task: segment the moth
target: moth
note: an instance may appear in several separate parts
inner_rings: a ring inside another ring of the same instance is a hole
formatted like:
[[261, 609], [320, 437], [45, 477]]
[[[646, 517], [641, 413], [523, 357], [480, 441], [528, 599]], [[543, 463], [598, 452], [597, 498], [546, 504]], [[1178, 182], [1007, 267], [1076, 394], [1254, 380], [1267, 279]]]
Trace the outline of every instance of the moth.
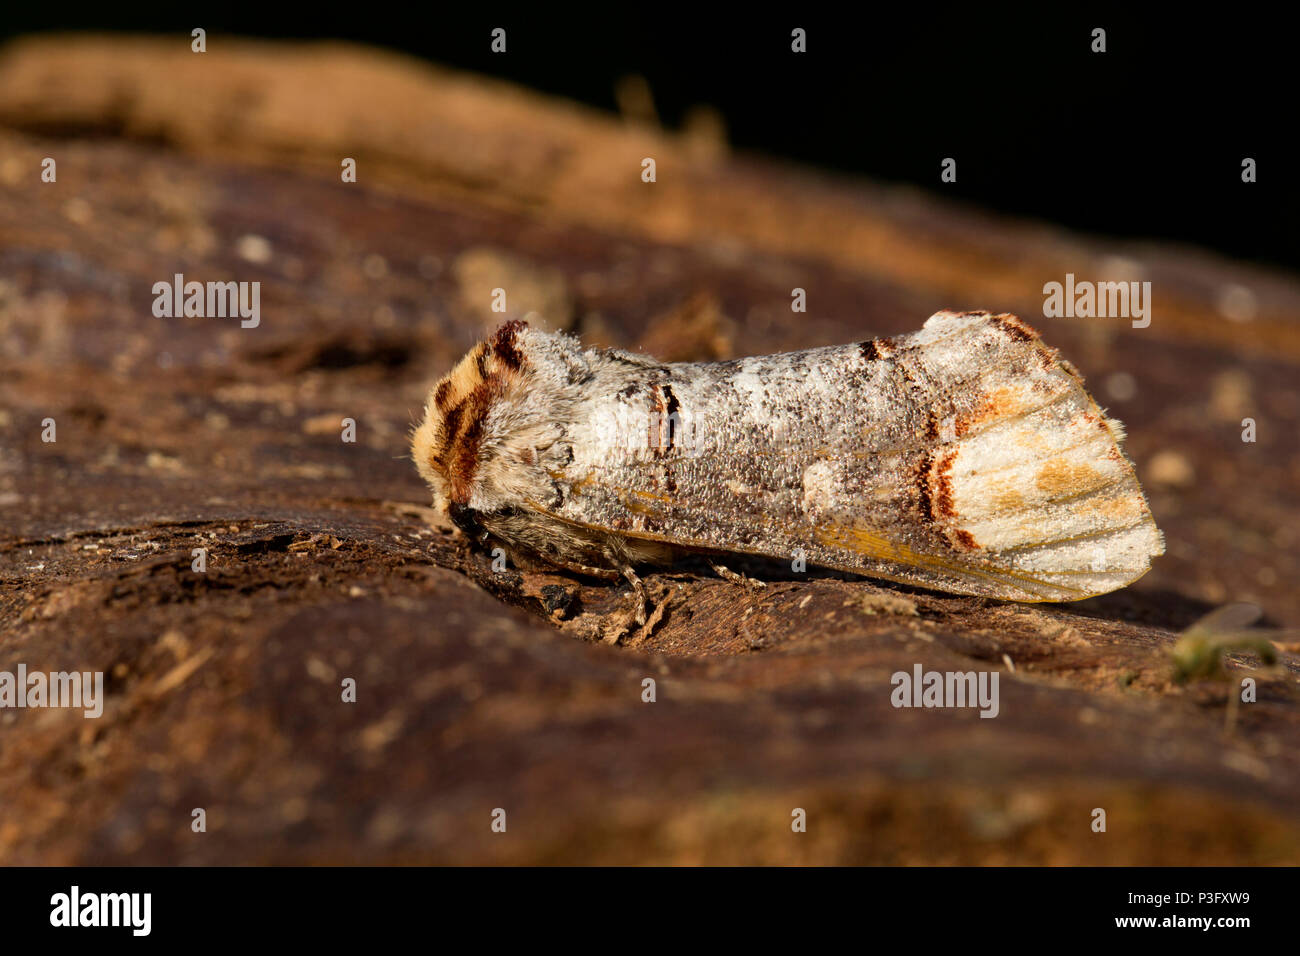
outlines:
[[1072, 601], [1112, 591], [1139, 579], [1165, 547], [1130, 462], [1121, 449], [1123, 426], [1099, 409], [1074, 368], [1015, 315], [941, 311], [910, 336], [712, 363], [661, 364], [648, 356], [610, 349], [584, 349], [576, 338], [508, 321], [432, 388], [411, 445], [414, 462], [450, 520], [476, 539], [488, 536], [574, 572], [638, 583], [636, 566], [669, 564], [684, 553], [759, 555], [959, 594], [1028, 602]]

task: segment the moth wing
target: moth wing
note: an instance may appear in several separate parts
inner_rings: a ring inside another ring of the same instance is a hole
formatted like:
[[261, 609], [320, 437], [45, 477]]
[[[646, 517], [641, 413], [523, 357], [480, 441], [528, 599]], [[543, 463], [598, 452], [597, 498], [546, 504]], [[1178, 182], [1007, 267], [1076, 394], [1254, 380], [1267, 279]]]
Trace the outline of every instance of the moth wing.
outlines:
[[[1074, 370], [1015, 317], [973, 313], [937, 313], [920, 332], [906, 338], [767, 358], [791, 365], [786, 383], [779, 366], [669, 366], [682, 406], [697, 404], [706, 410], [692, 421], [706, 432], [698, 442], [652, 441], [640, 454], [608, 454], [576, 460], [563, 476], [561, 501], [541, 510], [577, 525], [690, 548], [746, 553], [825, 566], [929, 588], [1020, 601], [1069, 601], [1109, 592], [1140, 577], [1164, 547], [1129, 461], [1120, 450], [1121, 426], [1099, 410]], [[791, 396], [794, 420], [772, 408], [755, 410], [752, 377], [767, 371], [771, 394]], [[855, 409], [876, 408], [865, 424]]]

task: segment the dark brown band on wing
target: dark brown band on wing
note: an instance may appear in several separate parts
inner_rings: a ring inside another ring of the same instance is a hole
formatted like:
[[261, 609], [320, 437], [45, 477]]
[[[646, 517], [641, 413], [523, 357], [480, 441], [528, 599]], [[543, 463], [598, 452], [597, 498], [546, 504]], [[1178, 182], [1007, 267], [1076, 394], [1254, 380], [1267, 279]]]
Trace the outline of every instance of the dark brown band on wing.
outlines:
[[677, 433], [681, 427], [680, 416], [680, 402], [673, 391], [671, 385], [655, 383], [651, 390], [651, 406], [649, 420], [649, 447], [655, 458], [662, 458], [671, 453], [676, 445]]
[[858, 343], [859, 350], [866, 361], [875, 361], [890, 355], [896, 348], [895, 344], [891, 338], [879, 338], [865, 341]]
[[448, 431], [451, 438], [448, 448], [447, 476], [451, 493], [450, 498], [453, 503], [468, 504], [473, 480], [477, 470], [478, 454], [481, 445], [486, 419], [491, 407], [504, 391], [504, 383], [498, 376], [483, 381], [457, 409], [456, 432]]
[[463, 506], [468, 504], [477, 470], [479, 452], [483, 441], [487, 418], [492, 408], [527, 364], [516, 337], [528, 324], [520, 319], [503, 324], [490, 338], [476, 347], [435, 391], [434, 404], [441, 417], [436, 446], [430, 457], [430, 466], [446, 477], [450, 503]]
[[494, 334], [490, 341], [489, 346], [494, 355], [498, 358], [504, 367], [513, 371], [518, 371], [523, 367], [524, 361], [523, 356], [517, 345], [517, 334], [528, 327], [525, 321], [516, 319], [503, 324]]
[[1033, 341], [1041, 338], [1038, 331], [1013, 314], [1006, 313], [989, 316], [990, 320], [1009, 337], [1017, 341]]
[[956, 451], [936, 453], [932, 450], [926, 452], [921, 461], [916, 480], [917, 498], [922, 521], [944, 536], [955, 551], [967, 551], [976, 549], [979, 545], [967, 530], [954, 528], [950, 519], [958, 517], [954, 501], [952, 482], [952, 469], [956, 456]]

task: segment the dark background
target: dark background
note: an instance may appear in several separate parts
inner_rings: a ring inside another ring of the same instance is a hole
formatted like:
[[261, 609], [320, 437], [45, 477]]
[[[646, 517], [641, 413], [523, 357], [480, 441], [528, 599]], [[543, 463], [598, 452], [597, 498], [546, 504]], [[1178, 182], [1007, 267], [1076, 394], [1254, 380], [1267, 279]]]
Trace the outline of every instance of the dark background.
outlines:
[[[706, 103], [722, 111], [733, 146], [881, 180], [907, 182], [970, 202], [1106, 235], [1186, 241], [1233, 255], [1300, 270], [1300, 243], [1293, 238], [1300, 202], [1294, 151], [1297, 77], [1289, 22], [1252, 6], [1134, 11], [1097, 5], [1004, 11], [922, 5], [891, 11], [794, 5], [784, 12], [738, 8], [730, 14], [655, 3], [602, 4], [561, 12], [473, 4], [394, 7], [370, 3], [346, 7], [193, 5], [86, 8], [23, 4], [6, 11], [0, 37], [49, 28], [181, 32], [203, 25], [211, 47], [225, 33], [282, 38], [338, 38], [399, 49], [444, 64], [493, 75], [612, 110], [618, 78], [635, 73], [647, 77], [662, 121], [675, 128], [690, 107]], [[491, 54], [488, 34], [497, 25], [507, 29], [508, 53]], [[940, 183], [940, 161], [949, 155], [957, 160], [957, 183]], [[808, 30], [808, 53], [790, 53], [790, 29]], [[1241, 183], [1241, 159], [1256, 158], [1259, 182]], [[1107, 53], [1091, 53], [1091, 30], [1107, 29]]]

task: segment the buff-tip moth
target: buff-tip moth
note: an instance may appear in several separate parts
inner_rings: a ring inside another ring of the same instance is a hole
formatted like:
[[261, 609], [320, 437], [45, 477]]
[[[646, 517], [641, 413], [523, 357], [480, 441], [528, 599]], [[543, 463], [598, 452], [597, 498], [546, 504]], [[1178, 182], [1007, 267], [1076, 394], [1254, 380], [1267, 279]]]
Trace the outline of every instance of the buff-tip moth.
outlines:
[[1143, 576], [1164, 545], [1122, 443], [1122, 426], [1097, 407], [1075, 369], [1014, 315], [944, 311], [911, 336], [706, 364], [662, 364], [640, 353], [583, 349], [575, 338], [509, 322], [471, 352], [432, 389], [411, 446], [416, 466], [455, 525], [477, 537], [489, 536], [575, 572], [636, 581], [635, 565], [669, 563], [682, 552], [744, 553], [817, 565], [954, 593], [1030, 602], [1076, 600], [1116, 590]]

